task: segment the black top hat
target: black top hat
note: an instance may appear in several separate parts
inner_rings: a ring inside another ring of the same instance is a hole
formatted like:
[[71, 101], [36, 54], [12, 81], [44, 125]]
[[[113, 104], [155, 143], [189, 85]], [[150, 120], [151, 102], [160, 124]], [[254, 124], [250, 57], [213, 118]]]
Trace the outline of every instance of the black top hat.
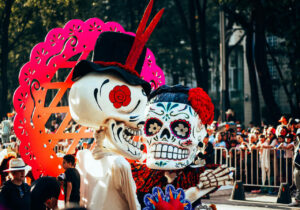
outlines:
[[73, 82], [91, 72], [114, 72], [121, 76], [125, 81], [131, 85], [141, 85], [148, 96], [151, 90], [151, 85], [140, 77], [146, 54], [146, 50], [145, 45], [161, 16], [164, 10], [158, 12], [149, 25], [147, 29], [145, 29], [147, 21], [150, 15], [153, 4], [153, 0], [151, 0], [145, 11], [144, 15], [137, 30], [135, 37], [130, 35], [117, 32], [104, 32], [99, 35], [94, 51], [93, 58], [93, 62], [85, 60], [81, 61], [75, 66], [72, 77]]
[[144, 46], [142, 53], [139, 58], [135, 67], [135, 69], [126, 69], [125, 63], [134, 41], [135, 37], [130, 35], [117, 32], [104, 32], [99, 35], [94, 51], [93, 58], [93, 62], [85, 60], [79, 62], [75, 67], [73, 73], [72, 80], [75, 81], [79, 79], [85, 75], [91, 72], [114, 72], [118, 74], [127, 82], [132, 85], [141, 85], [144, 89], [147, 94], [151, 92], [151, 87], [149, 83], [142, 79], [138, 77], [140, 75], [144, 61], [146, 53], [146, 49]]

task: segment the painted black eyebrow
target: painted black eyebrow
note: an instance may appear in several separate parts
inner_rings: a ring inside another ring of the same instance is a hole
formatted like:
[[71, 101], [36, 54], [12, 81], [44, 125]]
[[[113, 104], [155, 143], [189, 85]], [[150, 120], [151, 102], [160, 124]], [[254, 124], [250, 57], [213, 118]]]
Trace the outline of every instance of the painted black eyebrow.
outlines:
[[101, 111], [102, 111], [102, 109], [99, 104], [97, 98], [98, 88], [95, 88], [94, 91], [94, 98], [97, 104]]
[[[99, 88], [95, 88], [94, 93], [94, 97], [98, 106], [102, 112], [102, 109], [99, 104], [97, 99], [98, 89]], [[107, 79], [101, 84], [100, 89], [100, 97], [101, 95], [101, 91], [103, 86], [109, 82], [109, 79]]]
[[136, 110], [139, 105], [141, 101], [140, 99], [134, 109], [130, 112], [128, 113], [131, 113]]
[[109, 82], [109, 79], [106, 79], [102, 84], [100, 88], [100, 97], [101, 95], [102, 87]]

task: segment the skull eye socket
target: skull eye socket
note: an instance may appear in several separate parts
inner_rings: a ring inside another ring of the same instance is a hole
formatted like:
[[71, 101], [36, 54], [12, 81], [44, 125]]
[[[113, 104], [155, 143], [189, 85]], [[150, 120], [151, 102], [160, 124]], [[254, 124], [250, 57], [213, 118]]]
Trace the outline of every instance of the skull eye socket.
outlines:
[[191, 126], [189, 122], [185, 120], [174, 120], [170, 125], [171, 130], [173, 134], [174, 135], [179, 138], [181, 139], [185, 139], [189, 137], [191, 132]]
[[161, 121], [156, 118], [151, 118], [147, 120], [144, 126], [144, 132], [146, 135], [147, 136], [152, 136], [158, 133], [160, 130], [163, 124]]

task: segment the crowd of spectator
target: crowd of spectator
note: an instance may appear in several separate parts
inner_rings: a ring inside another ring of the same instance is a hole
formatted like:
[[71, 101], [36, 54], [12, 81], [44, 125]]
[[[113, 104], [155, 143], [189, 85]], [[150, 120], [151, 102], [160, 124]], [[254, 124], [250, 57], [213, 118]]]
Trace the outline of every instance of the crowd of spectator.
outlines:
[[284, 116], [279, 120], [280, 124], [276, 126], [271, 125], [255, 126], [251, 123], [249, 127], [245, 128], [238, 122], [228, 122], [220, 124], [215, 122], [207, 128], [208, 138], [210, 143], [211, 143], [216, 147], [221, 147], [225, 148], [229, 150], [232, 148], [259, 148], [263, 147], [266, 148], [291, 149], [295, 146], [291, 146], [297, 142], [298, 142], [297, 137], [299, 138], [300, 132], [300, 120], [291, 118], [288, 122]]
[[[298, 146], [300, 139], [300, 120], [295, 118], [290, 118], [289, 120], [283, 115], [279, 120], [277, 125], [267, 125], [255, 126], [251, 122], [249, 127], [245, 127], [237, 121], [232, 121], [219, 124], [215, 122], [207, 128], [207, 133], [204, 150], [199, 152], [198, 157], [203, 158], [207, 158], [206, 162], [209, 163], [214, 162], [223, 164], [230, 158], [229, 164], [236, 168], [237, 179], [241, 180], [245, 183], [255, 185], [274, 185], [274, 183], [287, 183], [291, 186], [293, 185], [292, 176], [292, 167], [294, 151]], [[253, 190], [253, 192], [261, 192], [261, 188], [257, 190]], [[207, 147], [212, 152], [205, 151]]]

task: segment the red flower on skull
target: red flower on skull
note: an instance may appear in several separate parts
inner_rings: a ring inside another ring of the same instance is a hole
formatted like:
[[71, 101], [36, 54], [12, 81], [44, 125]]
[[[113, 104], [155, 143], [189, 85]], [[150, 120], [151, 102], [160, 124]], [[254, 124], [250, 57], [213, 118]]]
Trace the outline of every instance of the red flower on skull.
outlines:
[[118, 109], [119, 108], [122, 106], [128, 106], [131, 100], [131, 94], [130, 90], [127, 86], [123, 85], [121, 86], [115, 86], [113, 90], [110, 91], [109, 96], [110, 101], [113, 103], [114, 107]]

